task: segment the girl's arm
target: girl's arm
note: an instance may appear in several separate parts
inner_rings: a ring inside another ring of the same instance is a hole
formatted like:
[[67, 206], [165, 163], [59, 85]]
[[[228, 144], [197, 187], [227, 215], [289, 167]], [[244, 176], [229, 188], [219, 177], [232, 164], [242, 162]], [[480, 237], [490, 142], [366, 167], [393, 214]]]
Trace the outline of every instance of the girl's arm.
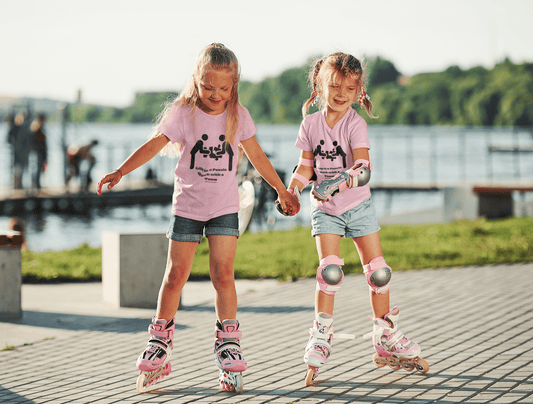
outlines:
[[354, 162], [359, 159], [363, 159], [369, 161], [369, 150], [366, 148], [360, 148], [356, 149], [353, 149], [352, 152], [352, 157]]
[[165, 145], [170, 141], [164, 134], [159, 133], [159, 134], [153, 137], [147, 141], [137, 149], [113, 172], [105, 175], [97, 184], [97, 191], [98, 195], [101, 195], [102, 186], [106, 183], [109, 183], [108, 188], [109, 189], [113, 188], [121, 179], [125, 175], [133, 171], [152, 159], [156, 154], [162, 150]]
[[[313, 177], [314, 171], [314, 167], [299, 164], [294, 172], [296, 174], [302, 175], [304, 177], [309, 180]], [[294, 173], [289, 185], [289, 189], [293, 189], [297, 186], [301, 193], [307, 184], [305, 184], [301, 181], [295, 178], [294, 179]], [[302, 151], [300, 155], [300, 159], [310, 160], [314, 161], [314, 153], [310, 151]]]
[[295, 196], [288, 192], [275, 170], [267, 156], [265, 154], [254, 136], [241, 142], [241, 144], [248, 158], [258, 172], [276, 191], [281, 205], [284, 211], [288, 213], [292, 216], [298, 212], [299, 208], [299, 202]]

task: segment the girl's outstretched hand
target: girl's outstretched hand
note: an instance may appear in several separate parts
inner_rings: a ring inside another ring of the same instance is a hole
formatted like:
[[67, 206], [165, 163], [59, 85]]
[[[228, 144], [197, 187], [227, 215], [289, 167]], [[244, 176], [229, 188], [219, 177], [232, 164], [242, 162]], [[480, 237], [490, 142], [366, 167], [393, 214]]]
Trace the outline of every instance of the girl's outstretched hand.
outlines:
[[122, 176], [121, 172], [118, 170], [116, 170], [111, 173], [107, 174], [103, 177], [100, 180], [97, 185], [97, 194], [101, 196], [102, 190], [102, 186], [107, 183], [109, 183], [110, 184], [106, 187], [109, 189], [113, 188], [117, 183], [121, 180]]
[[298, 199], [295, 195], [285, 190], [278, 193], [278, 201], [282, 208], [285, 213], [289, 216], [294, 216], [299, 212], [300, 208], [300, 204]]

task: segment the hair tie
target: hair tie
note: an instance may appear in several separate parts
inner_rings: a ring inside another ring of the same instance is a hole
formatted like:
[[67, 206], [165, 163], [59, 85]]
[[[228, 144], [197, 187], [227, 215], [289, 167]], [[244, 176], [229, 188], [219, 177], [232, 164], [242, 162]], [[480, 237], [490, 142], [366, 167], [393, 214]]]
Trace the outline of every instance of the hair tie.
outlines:
[[319, 91], [314, 91], [311, 95], [311, 97], [313, 100], [311, 104], [311, 106], [314, 106], [317, 102], [319, 93], [317, 92]]
[[358, 101], [362, 109], [363, 107], [364, 109], [364, 101], [365, 99], [369, 101], [370, 101], [370, 96], [365, 92], [367, 91], [363, 90], [359, 97]]

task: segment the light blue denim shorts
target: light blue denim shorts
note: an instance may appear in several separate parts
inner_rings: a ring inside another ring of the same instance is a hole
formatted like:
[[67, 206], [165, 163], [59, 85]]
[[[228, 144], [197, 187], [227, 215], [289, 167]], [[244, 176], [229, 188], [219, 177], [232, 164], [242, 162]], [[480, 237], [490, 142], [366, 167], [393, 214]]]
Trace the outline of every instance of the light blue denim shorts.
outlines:
[[335, 234], [349, 238], [360, 237], [372, 234], [380, 230], [379, 224], [377, 220], [372, 198], [369, 198], [350, 210], [338, 216], [333, 216], [315, 208], [311, 213], [312, 223], [312, 235], [315, 236], [319, 234]]
[[173, 216], [170, 221], [169, 229], [167, 233], [167, 238], [175, 241], [190, 242], [200, 242], [204, 234], [207, 237], [211, 235], [218, 235], [239, 236], [239, 230], [238, 213], [232, 213], [213, 218], [207, 221], [199, 221], [178, 216]]

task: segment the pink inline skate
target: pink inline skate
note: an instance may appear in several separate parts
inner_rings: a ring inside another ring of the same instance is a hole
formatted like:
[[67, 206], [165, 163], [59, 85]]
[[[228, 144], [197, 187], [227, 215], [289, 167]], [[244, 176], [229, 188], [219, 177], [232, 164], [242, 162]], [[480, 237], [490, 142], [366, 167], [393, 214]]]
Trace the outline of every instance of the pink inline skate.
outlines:
[[241, 392], [243, 388], [243, 381], [242, 372], [248, 368], [242, 354], [239, 340], [243, 333], [239, 329], [239, 322], [235, 319], [226, 319], [221, 322], [217, 320], [215, 332], [215, 361], [217, 366], [220, 370], [219, 375], [219, 381], [221, 389], [227, 391]]
[[311, 385], [318, 375], [320, 367], [326, 363], [331, 353], [332, 347], [333, 332], [334, 330], [332, 325], [333, 321], [333, 316], [322, 312], [316, 314], [316, 318], [313, 324], [313, 327], [309, 329], [310, 336], [304, 356], [304, 361], [307, 365], [307, 371], [305, 381], [306, 386]]
[[383, 319], [369, 317], [374, 321], [373, 332], [364, 335], [364, 338], [372, 337], [374, 348], [376, 352], [373, 356], [373, 361], [378, 368], [387, 365], [393, 370], [397, 370], [401, 367], [405, 370], [410, 372], [415, 369], [424, 375], [429, 369], [429, 364], [423, 359], [419, 357], [421, 350], [419, 345], [409, 340], [398, 328], [399, 308], [395, 307], [394, 309], [385, 315]]
[[136, 386], [139, 393], [144, 392], [147, 388], [161, 380], [164, 377], [170, 374], [171, 370], [171, 365], [169, 361], [171, 355], [171, 351], [173, 347], [173, 339], [175, 327], [174, 319], [167, 321], [163, 319], [158, 319], [154, 317], [151, 324], [148, 329], [151, 336], [144, 351], [139, 357], [137, 361], [137, 366], [141, 372], [137, 380]]

